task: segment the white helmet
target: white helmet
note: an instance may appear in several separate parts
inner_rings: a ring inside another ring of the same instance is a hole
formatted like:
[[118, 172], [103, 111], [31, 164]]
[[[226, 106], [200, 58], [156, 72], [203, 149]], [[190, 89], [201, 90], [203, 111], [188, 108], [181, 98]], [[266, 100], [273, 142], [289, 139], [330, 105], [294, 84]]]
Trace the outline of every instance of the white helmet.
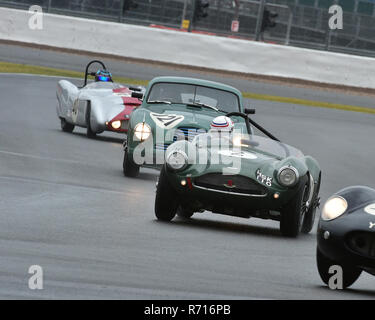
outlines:
[[211, 131], [220, 132], [232, 132], [234, 127], [234, 123], [233, 122], [229, 117], [223, 116], [219, 116], [215, 118], [214, 118], [211, 123]]

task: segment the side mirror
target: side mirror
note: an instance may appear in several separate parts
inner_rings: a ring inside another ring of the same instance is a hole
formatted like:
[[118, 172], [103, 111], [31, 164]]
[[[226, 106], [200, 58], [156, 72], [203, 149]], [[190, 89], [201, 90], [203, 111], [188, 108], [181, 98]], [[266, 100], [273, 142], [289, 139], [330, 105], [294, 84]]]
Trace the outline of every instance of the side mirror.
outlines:
[[136, 92], [140, 92], [143, 90], [141, 88], [137, 87], [129, 87], [129, 90]]
[[256, 110], [255, 109], [245, 108], [244, 110], [245, 114], [249, 115], [250, 114], [255, 114], [256, 112]]
[[143, 94], [140, 92], [133, 91], [131, 94], [131, 97], [141, 99], [143, 98]]

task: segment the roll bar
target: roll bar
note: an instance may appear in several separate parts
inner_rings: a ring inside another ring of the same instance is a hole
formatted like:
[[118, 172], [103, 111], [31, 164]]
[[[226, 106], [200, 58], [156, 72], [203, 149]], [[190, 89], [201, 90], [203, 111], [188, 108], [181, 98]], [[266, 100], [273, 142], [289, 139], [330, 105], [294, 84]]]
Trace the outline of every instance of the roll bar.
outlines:
[[236, 112], [231, 112], [225, 115], [228, 117], [235, 116], [243, 117], [241, 118], [245, 119], [245, 121], [248, 134], [251, 134], [251, 129], [250, 124], [251, 124], [266, 135], [267, 136], [273, 140], [280, 142], [280, 140], [273, 135], [268, 131], [249, 117], [250, 114], [255, 114], [255, 109], [247, 109], [246, 107], [245, 112], [246, 113]]
[[107, 70], [106, 67], [102, 61], [97, 60], [93, 60], [89, 62], [86, 67], [85, 74], [84, 85], [83, 87], [87, 85], [88, 76], [94, 76], [97, 74], [94, 72], [89, 72], [89, 69], [92, 64], [97, 63], [101, 65], [103, 69], [103, 70]]

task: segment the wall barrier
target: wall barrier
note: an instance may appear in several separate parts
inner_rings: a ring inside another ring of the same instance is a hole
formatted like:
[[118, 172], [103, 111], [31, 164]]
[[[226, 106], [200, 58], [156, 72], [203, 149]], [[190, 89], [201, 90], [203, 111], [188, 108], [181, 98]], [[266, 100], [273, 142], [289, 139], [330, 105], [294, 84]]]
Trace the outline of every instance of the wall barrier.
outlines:
[[107, 54], [131, 58], [139, 58], [154, 61], [219, 70], [296, 79], [339, 85], [375, 89], [375, 59], [366, 57], [335, 53], [285, 46], [261, 43], [252, 41], [181, 32], [119, 23], [101, 21], [50, 14], [43, 14], [43, 30], [32, 30], [29, 26], [29, 20], [33, 14], [26, 11], [14, 9], [0, 8], [0, 39], [55, 47], [67, 49], [88, 51], [101, 54]]

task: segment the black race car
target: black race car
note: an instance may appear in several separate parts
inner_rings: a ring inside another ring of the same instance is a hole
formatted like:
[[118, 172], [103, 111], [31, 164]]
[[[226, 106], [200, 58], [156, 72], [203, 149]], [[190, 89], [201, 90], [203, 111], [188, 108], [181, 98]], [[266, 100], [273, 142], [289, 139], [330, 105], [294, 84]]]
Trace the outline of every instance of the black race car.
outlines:
[[328, 284], [329, 280], [332, 275], [329, 271], [330, 267], [334, 265], [341, 266], [343, 273], [343, 289], [351, 286], [358, 278], [363, 270], [375, 276], [375, 190], [367, 187], [359, 186], [352, 186], [344, 189], [338, 192], [328, 199], [323, 208], [319, 224], [317, 236], [317, 265], [319, 273], [324, 283]]

